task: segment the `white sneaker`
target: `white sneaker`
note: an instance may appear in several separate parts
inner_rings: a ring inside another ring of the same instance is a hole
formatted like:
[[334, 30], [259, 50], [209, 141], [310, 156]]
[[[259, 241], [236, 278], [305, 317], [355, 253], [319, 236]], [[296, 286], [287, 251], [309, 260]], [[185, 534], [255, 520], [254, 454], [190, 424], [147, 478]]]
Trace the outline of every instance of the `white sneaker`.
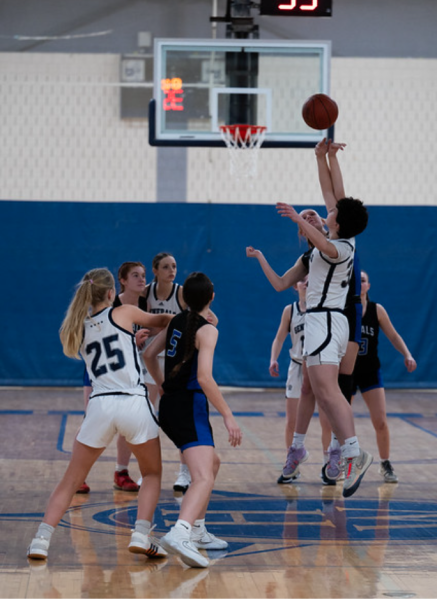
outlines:
[[185, 492], [188, 488], [191, 483], [191, 476], [187, 465], [183, 464], [180, 464], [180, 469], [176, 480], [173, 486], [173, 490], [176, 491]]
[[161, 547], [159, 541], [150, 535], [146, 535], [138, 531], [134, 530], [132, 532], [131, 540], [128, 547], [129, 552], [136, 554], [144, 554], [151, 558], [162, 558], [167, 556], [167, 552]]
[[34, 559], [45, 560], [48, 556], [48, 552], [50, 541], [45, 538], [41, 537], [35, 537], [32, 541], [27, 550], [27, 557]]
[[355, 493], [359, 486], [363, 477], [373, 460], [372, 455], [360, 448], [360, 456], [345, 459], [345, 478], [343, 488], [343, 497], [349, 497]]
[[161, 538], [160, 542], [162, 546], [168, 553], [178, 555], [184, 563], [191, 567], [205, 568], [209, 566], [209, 560], [200, 553], [190, 540], [188, 531], [184, 531], [181, 527], [173, 527], [166, 535]]
[[228, 548], [228, 543], [224, 540], [218, 538], [209, 532], [205, 528], [200, 536], [196, 536], [193, 528], [190, 539], [194, 546], [199, 549], [212, 550], [223, 550]]

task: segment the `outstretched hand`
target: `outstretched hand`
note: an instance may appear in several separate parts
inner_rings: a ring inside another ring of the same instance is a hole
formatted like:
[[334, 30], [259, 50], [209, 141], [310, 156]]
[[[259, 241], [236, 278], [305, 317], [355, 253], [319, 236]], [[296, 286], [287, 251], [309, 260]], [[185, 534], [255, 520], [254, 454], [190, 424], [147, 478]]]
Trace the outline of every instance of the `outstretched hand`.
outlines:
[[276, 208], [278, 212], [282, 217], [286, 217], [291, 219], [294, 222], [298, 222], [300, 218], [298, 212], [293, 208], [294, 207], [285, 203], [279, 202], [276, 204]]
[[261, 251], [256, 249], [251, 246], [247, 247], [246, 248], [246, 256], [248, 257], [257, 258], [261, 255], [262, 255]]
[[335, 156], [339, 150], [343, 151], [346, 146], [346, 143], [336, 143], [329, 139], [328, 144], [328, 153], [329, 157]]
[[319, 141], [315, 147], [315, 154], [317, 158], [321, 157], [326, 156], [327, 153], [329, 148], [329, 142], [327, 142], [326, 138], [324, 138], [320, 141]]

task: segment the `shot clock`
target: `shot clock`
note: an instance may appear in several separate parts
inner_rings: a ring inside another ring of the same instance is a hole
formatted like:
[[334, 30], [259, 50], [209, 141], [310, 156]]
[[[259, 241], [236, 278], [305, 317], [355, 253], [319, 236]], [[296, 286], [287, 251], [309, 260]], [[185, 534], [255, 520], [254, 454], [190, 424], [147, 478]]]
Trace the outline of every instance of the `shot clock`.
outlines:
[[260, 15], [283, 16], [294, 16], [317, 17], [332, 17], [332, 0], [260, 0]]

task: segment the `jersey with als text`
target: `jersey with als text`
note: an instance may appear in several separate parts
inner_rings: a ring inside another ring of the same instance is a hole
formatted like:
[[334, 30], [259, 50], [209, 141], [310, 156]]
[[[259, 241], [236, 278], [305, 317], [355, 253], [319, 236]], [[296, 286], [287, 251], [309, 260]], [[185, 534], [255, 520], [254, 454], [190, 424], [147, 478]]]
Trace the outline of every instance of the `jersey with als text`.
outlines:
[[134, 334], [124, 329], [115, 323], [112, 317], [113, 307], [108, 307], [96, 314], [86, 318], [84, 325], [84, 335], [80, 351], [81, 355], [85, 362], [93, 390], [91, 397], [102, 395], [117, 394], [145, 395], [145, 389], [143, 384], [139, 357]]
[[299, 302], [294, 302], [291, 306], [291, 317], [289, 329], [292, 345], [290, 352], [290, 358], [297, 363], [302, 364], [303, 358], [304, 328], [305, 316], [305, 312], [301, 312]]
[[377, 371], [380, 367], [380, 361], [378, 357], [379, 322], [377, 312], [377, 305], [373, 302], [368, 302], [365, 313], [362, 318], [361, 327], [361, 332], [362, 338], [354, 370], [354, 374], [363, 374], [368, 372]]
[[354, 260], [355, 238], [350, 239], [344, 239], [328, 240], [337, 248], [338, 256], [334, 259], [326, 256], [319, 250], [314, 248], [310, 256], [308, 284], [306, 298], [307, 312], [317, 310], [336, 309], [344, 310]]

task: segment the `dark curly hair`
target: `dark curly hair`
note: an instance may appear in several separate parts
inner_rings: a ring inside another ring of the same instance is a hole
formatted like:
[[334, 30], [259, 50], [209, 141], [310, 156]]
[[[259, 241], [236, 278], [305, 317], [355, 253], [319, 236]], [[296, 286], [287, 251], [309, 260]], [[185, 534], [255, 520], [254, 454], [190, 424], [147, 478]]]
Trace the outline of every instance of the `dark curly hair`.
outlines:
[[351, 197], [347, 197], [339, 200], [336, 206], [338, 211], [336, 220], [339, 226], [339, 238], [349, 239], [361, 233], [366, 229], [368, 221], [368, 212], [362, 201]]

